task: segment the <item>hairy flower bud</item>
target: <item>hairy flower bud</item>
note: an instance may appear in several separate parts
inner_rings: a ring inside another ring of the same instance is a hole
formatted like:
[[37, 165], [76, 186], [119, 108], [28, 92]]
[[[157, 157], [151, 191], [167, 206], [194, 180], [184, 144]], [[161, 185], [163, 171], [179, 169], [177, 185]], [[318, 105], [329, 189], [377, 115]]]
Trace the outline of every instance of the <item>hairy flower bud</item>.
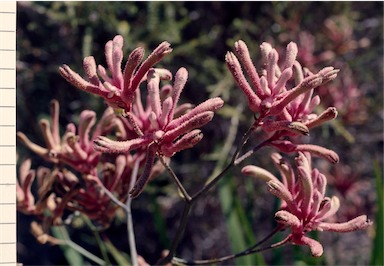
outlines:
[[266, 170], [262, 168], [256, 166], [250, 165], [246, 165], [248, 166], [243, 167], [241, 171], [244, 174], [248, 176], [253, 176], [251, 177], [259, 178], [267, 182], [270, 181], [274, 181], [278, 182], [278, 180], [273, 174]]

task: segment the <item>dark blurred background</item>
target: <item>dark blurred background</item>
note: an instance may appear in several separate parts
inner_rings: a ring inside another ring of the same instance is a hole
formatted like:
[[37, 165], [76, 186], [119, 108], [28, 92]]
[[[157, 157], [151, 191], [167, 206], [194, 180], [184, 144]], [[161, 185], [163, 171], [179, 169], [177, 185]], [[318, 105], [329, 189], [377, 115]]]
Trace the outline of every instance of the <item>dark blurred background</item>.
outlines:
[[[104, 44], [118, 33], [124, 37], [125, 59], [136, 46], [145, 47], [147, 56], [164, 39], [172, 44], [173, 52], [157, 65], [175, 72], [181, 67], [187, 67], [189, 78], [181, 100], [197, 104], [212, 96], [221, 96], [227, 104], [210, 124], [203, 128], [204, 140], [194, 148], [183, 152], [173, 158], [172, 166], [189, 192], [198, 190], [215, 167], [228, 132], [233, 114], [240, 105], [245, 109], [240, 117], [237, 140], [252, 122], [252, 114], [244, 108], [245, 98], [235, 85], [224, 61], [225, 51], [233, 51], [235, 41], [242, 39], [248, 46], [257, 69], [261, 67], [259, 45], [266, 40], [281, 52], [290, 41], [295, 41], [299, 48], [299, 62], [314, 72], [325, 66], [333, 66], [341, 70], [337, 80], [318, 90], [324, 107], [336, 106], [340, 112], [337, 121], [312, 131], [310, 142], [336, 150], [340, 156], [340, 164], [334, 167], [320, 160], [316, 166], [329, 176], [328, 195], [338, 195], [342, 206], [338, 213], [339, 222], [364, 214], [374, 219], [377, 213], [375, 175], [382, 177], [383, 145], [383, 2], [169, 2], [158, 1], [154, 2], [17, 2], [17, 130], [22, 131], [37, 143], [44, 143], [37, 121], [49, 114], [49, 103], [52, 98], [60, 101], [60, 123], [63, 130], [69, 122], [76, 121], [82, 109], [93, 109], [100, 115], [105, 107], [103, 100], [72, 87], [58, 73], [58, 68], [63, 62], [83, 75], [82, 58], [92, 54], [98, 63], [105, 65]], [[223, 180], [220, 185], [194, 207], [185, 234], [177, 251], [178, 257], [199, 259], [223, 256], [246, 249], [273, 229], [273, 215], [278, 204], [261, 181], [246, 179], [240, 175], [240, 166]], [[150, 263], [155, 263], [162, 251], [169, 246], [182, 210], [182, 204], [169, 177], [165, 174], [153, 181], [140, 198], [132, 204], [138, 252]], [[366, 231], [345, 234], [322, 233], [317, 236], [324, 245], [325, 253], [321, 259], [311, 259], [307, 247], [285, 247], [225, 264], [310, 265], [367, 265], [371, 261], [374, 233], [372, 228]], [[18, 214], [18, 261], [26, 265], [67, 265], [68, 261], [59, 247], [39, 244], [29, 231], [29, 224], [36, 218]], [[87, 228], [80, 222], [68, 228], [73, 241], [100, 256], [100, 252]], [[119, 250], [128, 253], [125, 224], [119, 216], [105, 233]], [[244, 162], [263, 166], [273, 172], [269, 158], [271, 150], [265, 149]], [[47, 164], [22, 146], [18, 145], [19, 158], [33, 157], [33, 168]]]

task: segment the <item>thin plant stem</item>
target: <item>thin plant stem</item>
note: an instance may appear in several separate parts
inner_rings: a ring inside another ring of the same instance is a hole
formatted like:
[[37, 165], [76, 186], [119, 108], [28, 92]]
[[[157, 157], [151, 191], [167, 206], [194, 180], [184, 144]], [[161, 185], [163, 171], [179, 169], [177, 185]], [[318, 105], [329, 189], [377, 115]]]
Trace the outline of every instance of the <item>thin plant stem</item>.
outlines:
[[283, 246], [289, 242], [290, 241], [290, 237], [288, 237], [283, 240], [272, 245], [256, 249], [255, 250], [255, 246], [254, 246], [243, 251], [242, 252], [226, 256], [219, 258], [204, 260], [193, 260], [189, 261], [177, 258], [173, 258], [173, 263], [177, 265], [203, 265], [216, 263], [220, 263], [228, 260], [237, 258], [251, 254], [257, 253], [276, 248]]
[[254, 153], [264, 146], [269, 142], [270, 142], [271, 138], [268, 139], [260, 143], [247, 152], [245, 153], [240, 157], [236, 159], [233, 163], [235, 166], [239, 164], [243, 161], [249, 157]]
[[229, 169], [234, 166], [234, 163], [244, 145], [246, 144], [249, 138], [253, 132], [255, 128], [253, 124], [243, 136], [242, 139], [230, 161], [226, 167], [214, 178], [207, 184], [195, 194], [193, 196], [191, 201], [195, 201], [208, 191], [217, 184]]
[[63, 226], [59, 226], [58, 228], [61, 232], [62, 235], [64, 239], [63, 239], [57, 243], [60, 245], [66, 245], [70, 247], [75, 250], [81, 254], [85, 257], [100, 265], [106, 265], [106, 262], [100, 258], [96, 256], [82, 247], [71, 240], [70, 239], [66, 230]]
[[108, 253], [104, 244], [100, 236], [99, 232], [92, 223], [89, 218], [85, 215], [82, 215], [81, 214], [82, 218], [91, 230], [95, 238], [100, 250], [103, 257], [107, 265], [111, 265], [111, 263], [109, 260]]
[[169, 252], [166, 257], [160, 259], [156, 264], [157, 265], [162, 265], [167, 263], [171, 261], [174, 256], [176, 249], [183, 234], [187, 223], [190, 210], [192, 206], [192, 203], [190, 202], [185, 201], [185, 203], [181, 219], [180, 218], [180, 223], [177, 231], [175, 237], [172, 242], [171, 247], [169, 250]]
[[246, 250], [252, 250], [266, 242], [268, 240], [277, 233], [283, 228], [284, 228], [284, 226], [280, 224], [277, 226], [276, 226], [274, 230], [261, 240]]
[[[244, 146], [247, 142], [259, 123], [257, 119], [254, 124], [250, 127], [249, 127], [247, 131], [243, 136], [240, 143], [237, 147], [235, 152], [232, 157], [231, 160], [217, 176], [213, 178], [206, 184], [195, 194], [191, 198], [188, 194], [184, 187], [179, 180], [176, 175], [170, 167], [166, 164], [161, 156], [158, 156], [161, 162], [166, 168], [169, 173], [182, 193], [184, 197], [185, 203], [183, 212], [178, 229], [175, 236], [168, 254], [165, 258], [160, 259], [156, 264], [163, 264], [167, 263], [171, 261], [173, 257], [178, 244], [184, 232], [187, 222], [191, 207], [200, 197], [206, 193], [217, 184], [230, 168], [234, 166], [241, 151]], [[266, 140], [258, 145], [254, 148], [252, 153], [256, 151], [265, 145], [267, 142]]]
[[107, 265], [105, 261], [100, 258], [96, 256], [79, 245], [74, 242], [70, 240], [68, 242], [68, 240], [64, 243], [67, 245], [89, 259], [100, 265]]
[[[127, 204], [124, 204], [117, 199], [104, 185], [100, 181], [100, 185], [105, 193], [109, 196], [112, 201], [119, 206], [125, 211], [126, 215], [127, 228], [128, 240], [130, 251], [132, 263], [133, 266], [137, 266], [138, 265], [136, 244], [134, 232], [132, 215], [131, 208], [132, 197], [128, 196], [126, 203]], [[133, 167], [130, 182], [129, 191], [132, 189], [136, 181], [138, 172], [139, 164], [140, 160], [136, 160]]]
[[247, 132], [243, 135], [242, 139], [235, 152], [231, 159], [230, 163], [214, 178], [201, 189], [194, 195], [190, 197], [172, 169], [168, 166], [160, 156], [159, 157], [162, 163], [166, 168], [179, 188], [183, 194], [185, 202], [183, 213], [180, 222], [179, 226], [172, 244], [168, 254], [165, 258], [160, 259], [156, 264], [163, 264], [167, 263], [171, 261], [173, 257], [178, 244], [184, 232], [187, 222], [190, 210], [194, 202], [204, 194], [210, 190], [225, 174], [233, 165], [241, 150], [248, 140], [251, 135], [255, 129], [255, 124], [248, 128]]
[[[132, 263], [133, 266], [137, 266], [138, 265], [136, 244], [134, 231], [133, 224], [132, 214], [131, 209], [132, 197], [129, 195], [127, 199], [126, 204], [127, 226], [128, 240], [130, 248], [130, 251]], [[129, 191], [132, 189], [136, 181], [138, 172], [139, 165], [140, 161], [136, 160], [134, 164], [131, 176]]]
[[227, 161], [229, 156], [228, 156], [230, 152], [234, 146], [234, 144], [238, 130], [239, 123], [241, 111], [243, 110], [242, 105], [238, 105], [236, 109], [238, 111], [233, 114], [233, 115], [231, 119], [230, 127], [229, 127], [227, 136], [224, 142], [224, 144], [218, 156], [219, 157], [217, 161], [216, 165], [210, 177], [207, 179], [206, 184], [210, 183], [223, 169]]
[[103, 190], [112, 201], [113, 202], [117, 205], [121, 207], [126, 213], [127, 211], [127, 209], [125, 204], [120, 201], [114, 196], [112, 192], [111, 192], [106, 188], [102, 182], [100, 182], [100, 185]]
[[163, 166], [165, 167], [170, 175], [177, 186], [178, 188], [181, 192], [185, 201], [190, 202], [191, 200], [191, 198], [180, 181], [177, 176], [167, 163], [166, 163], [161, 155], [158, 155], [158, 157]]

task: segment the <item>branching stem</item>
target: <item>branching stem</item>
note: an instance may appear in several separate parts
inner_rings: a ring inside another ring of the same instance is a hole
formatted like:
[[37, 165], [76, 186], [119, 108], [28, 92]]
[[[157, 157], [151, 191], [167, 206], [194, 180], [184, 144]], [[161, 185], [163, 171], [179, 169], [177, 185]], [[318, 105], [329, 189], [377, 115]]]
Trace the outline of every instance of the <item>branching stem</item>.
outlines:
[[[127, 224], [127, 228], [128, 240], [130, 251], [132, 263], [133, 266], [137, 266], [138, 264], [137, 258], [137, 254], [135, 238], [133, 226], [133, 221], [132, 217], [131, 206], [132, 199], [129, 194], [127, 199], [126, 204], [124, 204], [117, 199], [104, 185], [101, 181], [100, 185], [103, 190], [115, 204], [119, 206], [124, 210], [126, 214]], [[132, 189], [135, 183], [137, 178], [140, 160], [136, 160], [133, 167], [130, 182], [129, 191]]]
[[162, 164], [166, 169], [181, 192], [183, 196], [183, 198], [186, 202], [190, 202], [191, 200], [191, 198], [186, 190], [180, 181], [177, 176], [171, 168], [164, 160], [162, 156], [158, 156], [159, 159]]
[[288, 237], [283, 240], [272, 245], [256, 249], [258, 246], [277, 233], [281, 228], [282, 227], [279, 227], [275, 228], [273, 232], [272, 232], [265, 238], [251, 247], [239, 253], [234, 254], [226, 256], [219, 258], [204, 260], [193, 260], [189, 261], [182, 259], [177, 258], [173, 258], [172, 262], [177, 265], [203, 265], [216, 263], [220, 263], [228, 260], [233, 259], [251, 254], [262, 252], [268, 250], [275, 248], [281, 247], [289, 242], [290, 238]]
[[[249, 138], [256, 128], [258, 121], [256, 121], [252, 126], [248, 128], [247, 132], [243, 135], [242, 139], [230, 161], [227, 165], [219, 174], [206, 184], [195, 194], [191, 198], [171, 168], [166, 164], [161, 156], [159, 156], [160, 162], [164, 165], [183, 195], [183, 198], [185, 202], [183, 213], [181, 218], [180, 223], [171, 247], [168, 254], [165, 258], [160, 259], [156, 264], [165, 264], [171, 261], [174, 256], [177, 246], [184, 232], [185, 228], [192, 205], [202, 196], [206, 193], [217, 184], [230, 168], [234, 166], [235, 162], [241, 151], [243, 147], [247, 142]], [[258, 145], [255, 151], [263, 146], [267, 142], [264, 142]]]

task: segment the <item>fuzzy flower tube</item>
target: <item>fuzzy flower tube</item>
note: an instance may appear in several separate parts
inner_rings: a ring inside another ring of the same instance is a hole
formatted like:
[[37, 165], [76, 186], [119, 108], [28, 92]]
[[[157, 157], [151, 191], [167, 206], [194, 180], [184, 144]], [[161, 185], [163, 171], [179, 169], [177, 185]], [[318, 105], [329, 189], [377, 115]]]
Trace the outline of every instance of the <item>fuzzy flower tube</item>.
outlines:
[[[62, 163], [70, 166], [80, 172], [86, 174], [91, 174], [96, 175], [96, 167], [99, 161], [100, 153], [93, 148], [93, 140], [100, 135], [108, 134], [116, 130], [118, 136], [125, 136], [122, 122], [117, 119], [111, 107], [107, 108], [100, 120], [96, 124], [96, 112], [89, 110], [84, 110], [80, 115], [79, 123], [77, 127], [73, 123], [69, 123], [66, 128], [64, 135], [60, 138], [59, 129], [59, 102], [56, 100], [52, 100], [50, 105], [51, 113], [51, 122], [46, 119], [41, 119], [39, 124], [41, 128], [42, 134], [45, 141], [45, 148], [33, 142], [22, 132], [17, 132], [17, 136], [22, 143], [35, 153], [47, 161], [55, 164]], [[94, 127], [93, 133], [90, 131]]]
[[281, 199], [281, 203], [280, 210], [275, 213], [275, 220], [285, 228], [290, 228], [291, 231], [285, 240], [296, 245], [305, 245], [309, 247], [313, 256], [318, 257], [322, 255], [323, 251], [323, 246], [317, 241], [305, 235], [312, 231], [330, 231], [344, 233], [364, 229], [372, 224], [365, 214], [343, 223], [332, 223], [325, 221], [336, 214], [340, 206], [340, 201], [336, 196], [330, 197], [325, 196], [327, 181], [326, 177], [315, 168], [313, 169], [311, 165], [311, 157], [309, 153], [300, 152], [295, 160], [296, 166], [296, 173], [290, 164], [282, 158], [280, 154], [274, 153], [272, 159], [281, 176], [282, 180], [280, 180], [267, 170], [251, 165], [245, 166], [242, 170], [243, 174], [263, 179], [267, 182], [269, 192]]
[[[201, 140], [203, 136], [199, 128], [211, 121], [215, 111], [222, 107], [224, 103], [220, 97], [209, 99], [194, 108], [189, 104], [177, 105], [188, 78], [188, 71], [184, 68], [180, 68], [175, 75], [173, 87], [169, 84], [160, 88], [160, 80], [172, 80], [172, 73], [165, 69], [152, 67], [172, 50], [169, 43], [164, 42], [159, 45], [140, 66], [140, 63], [144, 56], [144, 49], [138, 47], [130, 54], [123, 71], [121, 67], [123, 56], [123, 37], [119, 35], [105, 45], [105, 54], [109, 72], [112, 76], [107, 75], [107, 71], [101, 64], [97, 67], [93, 57], [86, 57], [83, 62], [88, 82], [64, 64], [59, 70], [60, 74], [71, 84], [80, 89], [103, 97], [108, 105], [116, 109], [122, 110], [123, 117], [121, 120], [125, 126], [126, 139], [112, 139], [105, 136], [99, 136], [93, 140], [95, 150], [102, 153], [129, 153], [136, 150], [146, 153], [144, 169], [131, 192], [131, 197], [136, 197], [141, 193], [149, 179], [156, 155], [168, 157], [172, 157], [175, 153], [194, 146]], [[145, 108], [143, 107], [139, 86], [143, 81], [147, 81], [147, 103]]]
[[173, 86], [165, 86], [160, 89], [160, 80], [168, 80], [172, 77], [168, 71], [156, 69], [150, 69], [147, 76], [148, 85], [147, 86], [148, 91], [147, 104], [146, 108], [144, 109], [138, 93], [132, 108], [132, 112], [127, 113], [128, 127], [138, 135], [134, 138], [123, 141], [116, 141], [103, 136], [98, 137], [94, 142], [96, 150], [105, 153], [128, 153], [134, 150], [143, 149], [147, 150], [145, 170], [138, 180], [136, 185], [130, 193], [134, 198], [140, 194], [148, 180], [150, 171], [154, 162], [156, 153], [161, 156], [171, 157], [176, 153], [185, 149], [193, 147], [202, 139], [203, 135], [199, 128], [211, 121], [215, 111], [222, 107], [224, 103], [220, 97], [209, 99], [195, 107], [191, 109], [185, 109], [185, 105], [178, 106], [180, 95], [186, 83], [189, 74], [185, 68], [180, 68], [175, 75], [175, 80]]
[[131, 105], [134, 99], [136, 91], [141, 83], [146, 80], [147, 71], [173, 50], [168, 42], [162, 42], [148, 57], [140, 66], [140, 64], [144, 57], [145, 52], [143, 48], [139, 47], [133, 50], [130, 54], [123, 70], [121, 66], [123, 59], [123, 47], [124, 41], [122, 35], [116, 35], [113, 39], [107, 42], [105, 46], [105, 55], [108, 69], [112, 76], [109, 76], [106, 68], [101, 65], [97, 66], [93, 56], [85, 57], [83, 63], [84, 69], [88, 80], [83, 79], [80, 75], [72, 70], [67, 64], [59, 68], [59, 72], [69, 83], [82, 90], [103, 97], [108, 105], [117, 109], [122, 109], [126, 112], [131, 111]]
[[251, 59], [248, 48], [244, 42], [240, 40], [235, 43], [235, 53], [227, 52], [225, 59], [228, 68], [232, 74], [237, 84], [247, 97], [249, 109], [255, 114], [254, 128], [261, 127], [269, 140], [264, 144], [272, 146], [283, 152], [309, 151], [313, 154], [326, 158], [334, 163], [339, 161], [338, 155], [332, 151], [313, 144], [309, 145], [297, 143], [301, 136], [308, 136], [311, 129], [336, 118], [338, 113], [335, 107], [330, 107], [318, 115], [313, 111], [320, 103], [320, 97], [314, 95], [315, 89], [326, 84], [336, 78], [339, 70], [329, 67], [325, 67], [317, 73], [313, 73], [307, 69], [302, 67], [297, 60], [298, 48], [295, 42], [290, 42], [287, 46], [284, 60], [279, 60], [279, 54], [269, 43], [263, 42], [260, 46], [262, 59], [260, 64], [264, 67], [258, 72]]

